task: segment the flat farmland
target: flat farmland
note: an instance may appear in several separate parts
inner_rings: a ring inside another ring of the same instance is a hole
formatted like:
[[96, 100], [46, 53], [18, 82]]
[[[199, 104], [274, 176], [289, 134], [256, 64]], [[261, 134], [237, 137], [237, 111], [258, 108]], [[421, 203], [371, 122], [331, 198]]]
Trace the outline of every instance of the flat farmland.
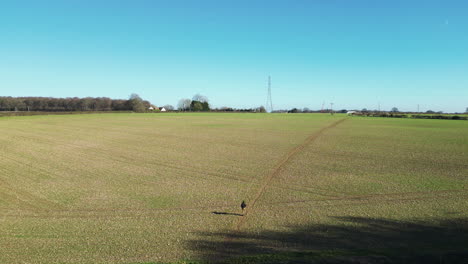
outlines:
[[[104, 114], [57, 116], [0, 117], [0, 263], [144, 263], [193, 261], [268, 262], [319, 261], [324, 258], [341, 258], [345, 257], [401, 261], [438, 260], [457, 261], [467, 256], [468, 208], [468, 121], [348, 117], [343, 115], [307, 114], [187, 114]], [[243, 213], [239, 206], [242, 200], [246, 200], [247, 208]]]

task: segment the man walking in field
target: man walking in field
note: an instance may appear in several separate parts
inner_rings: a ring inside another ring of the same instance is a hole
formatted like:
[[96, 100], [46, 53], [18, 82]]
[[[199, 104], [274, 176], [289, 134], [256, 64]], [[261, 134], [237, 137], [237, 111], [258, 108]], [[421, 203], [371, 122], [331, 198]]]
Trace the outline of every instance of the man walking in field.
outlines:
[[243, 211], [244, 213], [244, 210], [246, 207], [247, 206], [244, 200], [243, 200], [241, 204], [242, 213]]

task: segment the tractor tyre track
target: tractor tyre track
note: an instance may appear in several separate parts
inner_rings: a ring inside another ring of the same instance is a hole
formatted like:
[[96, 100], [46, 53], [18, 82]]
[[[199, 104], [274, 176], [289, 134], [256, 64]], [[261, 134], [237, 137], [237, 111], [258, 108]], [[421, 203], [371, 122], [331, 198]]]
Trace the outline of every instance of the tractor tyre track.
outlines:
[[236, 232], [239, 231], [247, 220], [250, 213], [255, 211], [255, 205], [272, 181], [282, 170], [290, 161], [296, 154], [300, 152], [320, 136], [326, 131], [333, 128], [337, 126], [346, 120], [346, 118], [343, 118], [327, 126], [322, 128], [308, 137], [307, 137], [305, 141], [288, 152], [274, 167], [271, 172], [266, 175], [261, 182], [261, 186], [257, 191], [254, 197], [250, 202], [249, 206], [246, 210], [243, 217], [242, 216], [236, 224], [234, 229]]
[[14, 204], [18, 206], [23, 206], [31, 210], [37, 211], [41, 211], [45, 210], [49, 208], [62, 208], [58, 204], [36, 195], [21, 189], [12, 187], [9, 183], [1, 179], [0, 180], [0, 199], [8, 203]]

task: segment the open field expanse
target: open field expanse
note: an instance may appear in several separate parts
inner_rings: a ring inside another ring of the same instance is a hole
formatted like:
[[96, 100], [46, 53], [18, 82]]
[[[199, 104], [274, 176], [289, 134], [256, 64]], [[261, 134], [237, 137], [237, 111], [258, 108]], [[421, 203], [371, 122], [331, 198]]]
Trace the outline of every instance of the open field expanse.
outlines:
[[[347, 117], [343, 115], [300, 114], [105, 114], [56, 116], [0, 117], [0, 263], [134, 263], [177, 262], [185, 259], [201, 261], [237, 259], [244, 261], [310, 261], [325, 258], [380, 258], [399, 261], [405, 258], [416, 260], [458, 261], [468, 254], [468, 121]], [[243, 217], [239, 205], [244, 199], [248, 206]]]

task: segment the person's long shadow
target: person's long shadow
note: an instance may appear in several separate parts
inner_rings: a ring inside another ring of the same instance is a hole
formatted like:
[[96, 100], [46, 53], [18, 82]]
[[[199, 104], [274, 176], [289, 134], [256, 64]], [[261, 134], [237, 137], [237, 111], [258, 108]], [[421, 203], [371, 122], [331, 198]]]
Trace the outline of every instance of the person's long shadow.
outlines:
[[239, 216], [243, 216], [243, 214], [233, 213], [227, 212], [223, 212], [213, 211], [212, 214], [221, 215], [228, 215]]

